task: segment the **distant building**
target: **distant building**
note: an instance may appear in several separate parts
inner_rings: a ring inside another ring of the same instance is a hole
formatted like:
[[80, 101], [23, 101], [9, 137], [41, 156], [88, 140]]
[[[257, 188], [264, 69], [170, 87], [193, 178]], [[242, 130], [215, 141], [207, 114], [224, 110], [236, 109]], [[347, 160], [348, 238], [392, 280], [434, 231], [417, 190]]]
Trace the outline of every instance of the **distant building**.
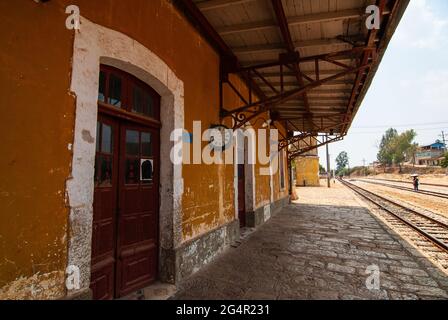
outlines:
[[435, 166], [440, 166], [443, 159], [444, 154], [446, 151], [446, 145], [438, 139], [435, 143], [428, 145], [419, 147], [416, 153], [416, 162], [418, 165]]
[[[319, 161], [318, 152], [317, 148], [304, 154], [296, 159], [296, 186], [320, 186], [319, 167]], [[306, 148], [310, 146], [316, 146], [316, 139], [312, 137], [299, 141], [299, 148]]]

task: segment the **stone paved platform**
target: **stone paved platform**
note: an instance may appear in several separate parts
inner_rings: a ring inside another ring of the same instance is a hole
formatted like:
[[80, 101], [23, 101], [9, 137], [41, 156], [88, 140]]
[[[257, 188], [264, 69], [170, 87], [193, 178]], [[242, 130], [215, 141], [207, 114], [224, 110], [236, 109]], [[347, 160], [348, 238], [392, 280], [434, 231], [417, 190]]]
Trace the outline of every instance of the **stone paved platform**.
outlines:
[[[402, 239], [371, 214], [363, 202], [345, 188], [337, 184], [332, 189], [322, 188], [298, 188], [299, 200], [285, 209], [242, 241], [241, 245], [236, 248], [231, 248], [206, 267], [186, 280], [179, 288], [173, 299], [348, 299], [448, 299], [448, 278]], [[380, 270], [380, 290], [368, 290], [366, 284], [366, 268], [376, 264]]]

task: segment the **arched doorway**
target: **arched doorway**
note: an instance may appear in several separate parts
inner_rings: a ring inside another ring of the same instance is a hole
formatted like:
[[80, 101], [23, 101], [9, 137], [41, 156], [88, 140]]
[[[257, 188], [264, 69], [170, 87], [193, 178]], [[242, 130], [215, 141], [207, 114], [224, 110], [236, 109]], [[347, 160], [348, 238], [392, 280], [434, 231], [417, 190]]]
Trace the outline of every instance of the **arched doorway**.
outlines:
[[[94, 23], [81, 16], [82, 32], [75, 33], [70, 91], [76, 102], [76, 113], [73, 145], [67, 145], [73, 154], [71, 175], [67, 181], [67, 203], [70, 209], [70, 221], [68, 233], [68, 256], [67, 267], [77, 267], [80, 272], [80, 287], [67, 290], [67, 297], [91, 297], [91, 269], [95, 263], [92, 259], [93, 208], [95, 188], [94, 179], [96, 152], [96, 142], [101, 139], [96, 136], [98, 115], [102, 116], [98, 106], [100, 70], [100, 64], [113, 67], [135, 77], [156, 91], [160, 98], [160, 157], [168, 161], [160, 161], [159, 172], [160, 177], [159, 192], [159, 229], [158, 275], [161, 282], [176, 283], [178, 268], [177, 261], [174, 257], [175, 251], [182, 243], [182, 199], [183, 189], [182, 164], [169, 161], [171, 152], [176, 143], [170, 138], [174, 129], [184, 129], [184, 84], [164, 61], [149, 49], [127, 35]], [[123, 114], [139, 120], [141, 115], [130, 112]], [[145, 160], [145, 171], [148, 166]], [[118, 107], [113, 105], [112, 110]]]
[[158, 278], [159, 226], [160, 132], [160, 96], [149, 86], [135, 77], [116, 68], [102, 65], [100, 69], [98, 101], [98, 113], [94, 184], [91, 272], [91, 287], [94, 299], [110, 299], [122, 297], [151, 284]]

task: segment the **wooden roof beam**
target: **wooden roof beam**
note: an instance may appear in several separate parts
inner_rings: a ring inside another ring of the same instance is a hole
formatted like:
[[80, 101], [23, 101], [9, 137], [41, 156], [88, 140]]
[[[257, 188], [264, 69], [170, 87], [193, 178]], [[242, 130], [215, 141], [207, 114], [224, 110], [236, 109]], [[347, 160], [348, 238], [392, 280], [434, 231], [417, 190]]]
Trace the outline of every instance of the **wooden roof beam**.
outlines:
[[[244, 112], [250, 108], [264, 106], [263, 110], [259, 111], [259, 113], [266, 111], [272, 108], [276, 105], [279, 105], [287, 101], [295, 99], [312, 90], [322, 86], [324, 84], [353, 73], [358, 73], [358, 71], [366, 69], [371, 67], [371, 64], [367, 64], [359, 67], [350, 69], [329, 77], [314, 82], [306, 85], [298, 89], [293, 90], [285, 92], [275, 96], [260, 100], [244, 106], [232, 110], [232, 113]], [[341, 90], [337, 90], [338, 94]], [[256, 112], [254, 118], [257, 114]]]
[[[320, 70], [320, 75], [333, 75], [338, 73], [342, 70], [338, 69], [333, 69], [331, 70]], [[278, 72], [260, 72], [261, 75], [265, 78], [276, 77], [280, 77], [280, 73]], [[302, 71], [302, 73], [308, 76], [313, 76], [315, 75], [315, 71]], [[285, 77], [293, 77], [295, 73], [291, 72], [284, 72], [283, 75]]]
[[[307, 24], [329, 22], [350, 19], [360, 19], [366, 16], [362, 9], [351, 9], [332, 12], [327, 12], [290, 17], [287, 18], [287, 22], [290, 26], [294, 26]], [[217, 32], [221, 35], [237, 34], [239, 33], [278, 28], [275, 20], [266, 20], [264, 21], [260, 21], [240, 24], [223, 27], [217, 29]], [[385, 10], [384, 14], [388, 14], [389, 12]]]
[[258, 69], [269, 68], [277, 66], [281, 64], [294, 64], [308, 62], [315, 62], [315, 60], [320, 60], [327, 59], [337, 60], [341, 62], [343, 60], [348, 61], [357, 58], [364, 53], [373, 51], [376, 48], [368, 47], [356, 47], [351, 49], [347, 50], [340, 51], [322, 54], [310, 56], [302, 57], [296, 52], [289, 54], [282, 54], [286, 57], [282, 60], [284, 61], [279, 60], [275, 61], [257, 61], [256, 64], [247, 65], [240, 68], [239, 72], [242, 72], [253, 69]]
[[[328, 123], [332, 120], [326, 120], [325, 117], [331, 117], [343, 120], [342, 119], [340, 110], [316, 110], [312, 118], [310, 118], [305, 110], [300, 110], [296, 112], [284, 111], [275, 109], [275, 112], [278, 114], [277, 119], [287, 120], [285, 119], [293, 120], [300, 118], [302, 120], [300, 125], [302, 128], [306, 126], [306, 118], [310, 119], [310, 121], [314, 121], [318, 118], [320, 123]], [[303, 125], [305, 121], [305, 126]]]
[[[351, 96], [348, 105], [345, 115], [344, 121], [346, 124], [343, 128], [342, 132], [347, 133], [348, 129], [350, 125], [349, 119], [351, 118], [353, 113], [356, 106], [358, 95], [363, 84], [362, 79], [365, 75], [365, 71], [369, 72], [370, 72], [370, 68], [365, 70], [366, 71], [361, 70], [357, 73]], [[368, 38], [365, 45], [370, 48], [374, 46], [375, 50], [371, 51], [365, 51], [361, 59], [360, 64], [363, 65], [369, 62], [372, 56], [375, 56], [377, 51], [376, 37], [378, 33], [378, 29], [373, 29], [369, 31]], [[380, 10], [380, 14], [385, 11], [386, 7], [387, 0], [377, 0], [376, 4]], [[399, 1], [395, 1], [395, 5], [396, 7]]]
[[339, 95], [341, 94], [345, 96], [349, 96], [351, 92], [351, 90], [350, 89], [340, 90], [342, 89], [335, 90], [329, 89], [323, 88], [325, 89], [313, 89], [309, 91], [309, 96], [324, 95], [338, 94]]
[[[268, 52], [277, 53], [284, 52], [284, 44], [264, 44], [260, 45], [237, 47], [233, 48], [233, 52], [240, 55], [243, 54], [254, 54], [263, 52], [264, 53], [270, 53]], [[326, 39], [317, 39], [301, 41], [297, 41], [292, 44], [295, 50], [306, 48], [318, 47], [336, 45], [343, 45], [347, 46], [348, 44], [336, 38], [330, 38]]]
[[[318, 119], [322, 119], [326, 121], [331, 122], [335, 121], [337, 119], [341, 119], [341, 115], [339, 114], [335, 114], [331, 113], [333, 114], [320, 114], [316, 117], [314, 118]], [[284, 120], [288, 121], [296, 121], [303, 120], [303, 116], [298, 116], [300, 117], [283, 117]], [[294, 122], [290, 122], [292, 123]], [[298, 131], [300, 131], [299, 129]]]
[[[240, 63], [233, 52], [198, 8], [196, 4], [191, 0], [174, 0], [174, 3], [179, 10], [184, 13], [187, 18], [190, 22], [205, 38], [217, 51], [220, 55], [221, 63], [228, 61], [234, 62], [235, 67], [239, 69]], [[263, 91], [259, 88], [253, 79], [244, 74], [240, 76], [247, 86], [252, 88], [253, 91], [257, 94], [260, 99], [266, 98]], [[227, 2], [230, 3], [234, 0], [226, 0], [221, 3]]]
[[[331, 111], [338, 110], [338, 111], [346, 107], [346, 103], [330, 104], [332, 105], [330, 105], [326, 103], [320, 103], [322, 104], [317, 104], [312, 106], [313, 111], [314, 110], [324, 110]], [[303, 104], [282, 104], [275, 107], [275, 110], [277, 110], [294, 111], [294, 107], [304, 108]]]
[[[283, 5], [282, 0], [271, 0], [272, 6], [273, 6], [277, 22], [279, 28], [287, 51], [291, 54], [297, 55], [300, 59], [300, 56], [296, 49], [294, 42], [293, 42], [288, 23], [285, 13]], [[302, 76], [299, 62], [291, 64], [293, 65], [292, 71], [296, 74], [297, 81], [300, 87], [303, 87], [305, 84]], [[312, 116], [308, 99], [306, 92], [305, 91], [302, 95], [305, 107], [310, 117]], [[308, 122], [310, 126], [311, 130], [314, 126], [311, 120]]]
[[[301, 117], [305, 119], [305, 121], [308, 117], [310, 120], [308, 121], [311, 121], [316, 118], [321, 118], [322, 115], [330, 115], [339, 116], [344, 111], [338, 110], [326, 110], [322, 109], [316, 110], [312, 113], [314, 113], [312, 117], [307, 116], [308, 112], [306, 110], [302, 109], [299, 110], [294, 112], [287, 110], [282, 110], [274, 109], [276, 113], [277, 113], [279, 118], [286, 118]], [[306, 120], [305, 122], [305, 127], [306, 125]], [[309, 130], [312, 131], [312, 129]], [[303, 121], [302, 124], [303, 126]]]
[[231, 6], [244, 4], [246, 3], [253, 2], [256, 0], [208, 0], [206, 1], [196, 2], [197, 7], [202, 11], [207, 11], [211, 10], [220, 9]]
[[[351, 86], [353, 85], [353, 80], [349, 81], [339, 80], [334, 80], [332, 81], [327, 83], [322, 86], [324, 86], [346, 85]], [[296, 83], [298, 82], [285, 82], [282, 84], [286, 87], [301, 87]], [[273, 88], [272, 87], [272, 86], [276, 87], [280, 87], [281, 86], [281, 82], [275, 81], [271, 81], [270, 83], [269, 81], [269, 87]], [[268, 86], [267, 84], [265, 83], [260, 83], [259, 86], [260, 87], [262, 88]]]
[[[310, 107], [316, 109], [323, 108], [344, 107], [346, 107], [346, 101], [329, 102], [327, 101], [314, 101], [312, 107]], [[294, 107], [295, 106], [303, 107], [303, 103], [291, 103], [287, 102], [289, 103], [283, 103], [276, 106], [275, 107], [275, 108], [279, 108], [290, 109]]]
[[334, 102], [347, 102], [347, 97], [335, 97], [337, 98], [329, 97], [312, 97], [314, 98], [309, 98], [311, 103], [312, 102], [315, 103], [326, 102], [328, 103], [329, 101]]

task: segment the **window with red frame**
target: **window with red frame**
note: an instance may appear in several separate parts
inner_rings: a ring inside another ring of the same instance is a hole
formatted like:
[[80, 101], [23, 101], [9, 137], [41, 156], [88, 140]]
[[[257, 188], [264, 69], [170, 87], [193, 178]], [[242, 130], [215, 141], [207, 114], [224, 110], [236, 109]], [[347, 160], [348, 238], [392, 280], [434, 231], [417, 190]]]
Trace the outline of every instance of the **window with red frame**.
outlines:
[[99, 103], [108, 105], [120, 110], [133, 113], [142, 116], [158, 120], [160, 119], [160, 112], [159, 108], [160, 104], [160, 96], [150, 87], [145, 83], [137, 78], [112, 67], [102, 65], [100, 70], [99, 83], [99, 90], [98, 99]]

